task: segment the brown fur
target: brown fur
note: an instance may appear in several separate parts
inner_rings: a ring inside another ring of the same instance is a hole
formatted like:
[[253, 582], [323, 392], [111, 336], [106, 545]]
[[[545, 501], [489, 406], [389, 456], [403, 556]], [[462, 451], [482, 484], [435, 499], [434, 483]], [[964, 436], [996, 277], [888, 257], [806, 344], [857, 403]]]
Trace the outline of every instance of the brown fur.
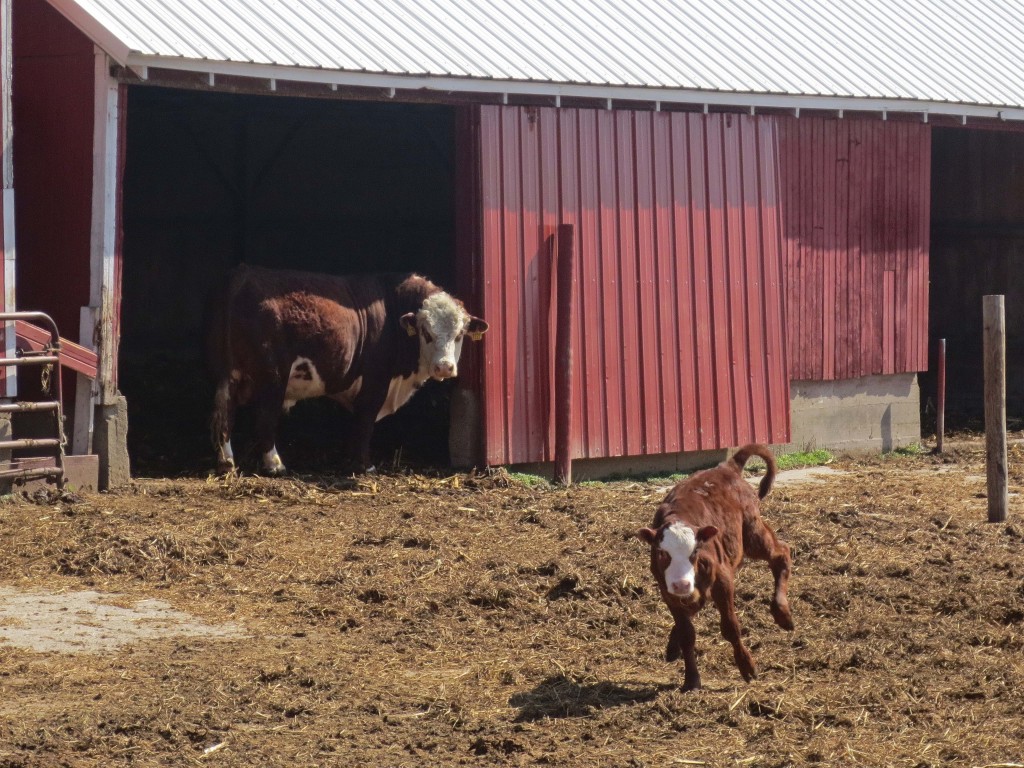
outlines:
[[[665, 654], [667, 662], [683, 657], [685, 666], [683, 691], [699, 688], [701, 684], [695, 656], [695, 632], [692, 619], [710, 596], [720, 613], [722, 635], [733, 645], [735, 662], [746, 681], [757, 675], [753, 659], [742, 642], [740, 625], [734, 609], [734, 577], [746, 558], [764, 560], [769, 563], [775, 577], [775, 589], [770, 609], [777, 624], [787, 630], [794, 629], [786, 593], [791, 567], [790, 548], [778, 538], [760, 516], [759, 500], [768, 494], [777, 474], [773, 455], [762, 445], [745, 445], [729, 459], [712, 469], [702, 471], [677, 484], [658, 507], [651, 528], [641, 528], [636, 535], [651, 546], [651, 570], [658, 583], [662, 598], [674, 619]], [[690, 602], [668, 593], [665, 580], [666, 554], [659, 548], [665, 529], [676, 522], [682, 522], [695, 530], [697, 545], [694, 554], [697, 597]], [[759, 456], [767, 463], [767, 471], [756, 494], [743, 477], [742, 468], [751, 456]]]

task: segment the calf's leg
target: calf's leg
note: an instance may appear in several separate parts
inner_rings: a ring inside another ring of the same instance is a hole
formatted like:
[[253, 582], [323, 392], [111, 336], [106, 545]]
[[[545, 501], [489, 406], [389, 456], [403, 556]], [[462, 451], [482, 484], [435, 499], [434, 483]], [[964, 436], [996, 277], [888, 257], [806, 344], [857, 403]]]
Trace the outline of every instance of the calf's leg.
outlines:
[[772, 571], [774, 579], [774, 591], [770, 607], [773, 618], [781, 628], [792, 631], [795, 627], [788, 602], [787, 591], [791, 568], [791, 554], [790, 547], [778, 538], [767, 524], [762, 519], [758, 518], [749, 525], [744, 537], [745, 557], [767, 561]]
[[697, 665], [695, 650], [696, 633], [691, 617], [687, 612], [676, 606], [670, 606], [670, 611], [673, 616], [674, 624], [670, 634], [665, 656], [666, 661], [673, 662], [682, 656], [684, 663], [684, 680], [682, 689], [684, 692], [701, 688], [701, 681]]
[[720, 614], [720, 624], [722, 635], [733, 647], [735, 662], [744, 680], [748, 682], [756, 676], [756, 668], [752, 657], [748, 649], [743, 645], [741, 637], [741, 628], [734, 608], [734, 588], [731, 575], [720, 574], [712, 587], [712, 597]]

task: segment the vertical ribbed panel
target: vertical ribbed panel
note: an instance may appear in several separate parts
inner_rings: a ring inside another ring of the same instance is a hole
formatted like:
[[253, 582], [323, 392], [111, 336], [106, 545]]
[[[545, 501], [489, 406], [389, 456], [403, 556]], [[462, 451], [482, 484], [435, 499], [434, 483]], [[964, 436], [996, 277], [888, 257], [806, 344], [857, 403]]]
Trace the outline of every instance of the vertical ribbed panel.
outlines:
[[575, 402], [573, 456], [591, 458], [720, 448], [752, 441], [788, 441], [788, 381], [783, 329], [783, 292], [776, 139], [772, 119], [741, 116], [513, 107], [481, 107], [480, 128], [484, 315], [492, 325], [484, 369], [484, 416], [487, 460], [494, 464], [552, 460], [551, 392], [554, 327], [551, 236], [558, 222], [574, 224], [580, 257], [574, 339]]
[[930, 193], [930, 127], [920, 123], [803, 117], [779, 118], [786, 259], [790, 374], [793, 380], [833, 380], [925, 370], [927, 366], [928, 256]]

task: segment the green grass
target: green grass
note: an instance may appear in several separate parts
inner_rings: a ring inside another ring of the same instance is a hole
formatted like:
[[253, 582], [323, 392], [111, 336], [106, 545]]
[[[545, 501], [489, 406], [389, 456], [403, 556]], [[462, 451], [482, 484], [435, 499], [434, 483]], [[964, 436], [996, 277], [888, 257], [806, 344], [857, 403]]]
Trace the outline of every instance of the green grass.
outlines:
[[785, 470], [808, 467], [821, 466], [831, 463], [834, 459], [834, 455], [828, 451], [823, 449], [807, 452], [799, 452], [779, 455], [776, 459], [776, 465], [779, 470]]
[[545, 478], [537, 475], [517, 472], [510, 472], [509, 477], [527, 487], [547, 486], [551, 483]]

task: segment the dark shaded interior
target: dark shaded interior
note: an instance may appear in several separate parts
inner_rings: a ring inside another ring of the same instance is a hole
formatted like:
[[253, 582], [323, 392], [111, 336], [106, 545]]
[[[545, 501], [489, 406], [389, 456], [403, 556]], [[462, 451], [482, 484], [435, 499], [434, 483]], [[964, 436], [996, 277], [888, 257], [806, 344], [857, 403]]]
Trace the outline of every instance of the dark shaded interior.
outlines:
[[[1007, 373], [1007, 418], [1011, 427], [1024, 425], [1024, 281], [1015, 280], [1016, 266], [1024, 262], [1024, 133], [1017, 131], [976, 130], [935, 128], [933, 132], [932, 167], [932, 207], [930, 257], [930, 340], [933, 357], [940, 337], [947, 339], [946, 429], [980, 426], [983, 420], [983, 349], [982, 296], [990, 294], [1005, 295]], [[927, 373], [920, 375], [925, 430], [935, 427], [936, 369], [934, 362]]]
[[[129, 402], [129, 446], [134, 472], [141, 475], [201, 471], [214, 465], [207, 424], [212, 395], [205, 359], [205, 323], [213, 293], [229, 269], [239, 262], [336, 274], [416, 270], [446, 287], [454, 286], [455, 247], [454, 172], [455, 116], [452, 107], [196, 92], [139, 86], [129, 90], [123, 203], [124, 253], [120, 385]], [[401, 411], [377, 424], [373, 452], [376, 461], [447, 464], [449, 386], [431, 382]], [[283, 420], [278, 447], [287, 465], [296, 470], [331, 470], [349, 427], [347, 416], [333, 401], [303, 401]], [[234, 442], [243, 469], [255, 467], [243, 411]]]

